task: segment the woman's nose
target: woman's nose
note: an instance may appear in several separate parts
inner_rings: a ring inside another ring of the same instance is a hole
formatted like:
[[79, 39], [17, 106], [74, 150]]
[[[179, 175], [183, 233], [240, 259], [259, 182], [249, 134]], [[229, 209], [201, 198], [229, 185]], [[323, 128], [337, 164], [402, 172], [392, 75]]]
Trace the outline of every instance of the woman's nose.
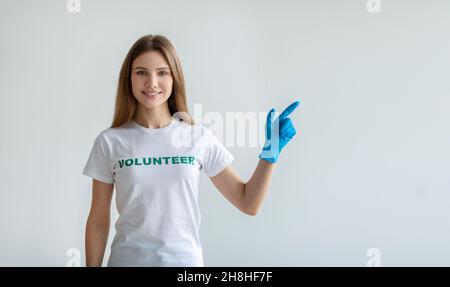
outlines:
[[159, 86], [158, 85], [157, 81], [157, 77], [153, 76], [150, 75], [147, 79], [146, 84], [146, 86], [155, 87]]

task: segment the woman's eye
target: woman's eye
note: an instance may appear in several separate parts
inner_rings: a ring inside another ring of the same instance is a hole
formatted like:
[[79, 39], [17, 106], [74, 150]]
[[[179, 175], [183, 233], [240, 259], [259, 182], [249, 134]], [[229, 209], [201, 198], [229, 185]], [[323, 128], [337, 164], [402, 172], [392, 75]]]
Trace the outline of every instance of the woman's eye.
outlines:
[[[144, 71], [138, 71], [137, 74], [140, 75], [146, 75], [146, 72]], [[164, 76], [169, 74], [167, 73], [169, 72], [160, 72], [160, 75]]]

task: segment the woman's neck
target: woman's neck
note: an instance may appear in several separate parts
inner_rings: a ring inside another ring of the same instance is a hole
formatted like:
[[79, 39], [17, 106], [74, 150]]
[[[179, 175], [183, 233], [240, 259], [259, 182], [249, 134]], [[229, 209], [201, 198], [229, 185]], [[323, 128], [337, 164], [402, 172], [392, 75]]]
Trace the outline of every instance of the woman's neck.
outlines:
[[147, 109], [139, 108], [136, 116], [135, 120], [138, 124], [147, 128], [161, 128], [167, 126], [170, 122], [172, 117], [167, 106], [166, 108], [160, 107], [162, 108]]

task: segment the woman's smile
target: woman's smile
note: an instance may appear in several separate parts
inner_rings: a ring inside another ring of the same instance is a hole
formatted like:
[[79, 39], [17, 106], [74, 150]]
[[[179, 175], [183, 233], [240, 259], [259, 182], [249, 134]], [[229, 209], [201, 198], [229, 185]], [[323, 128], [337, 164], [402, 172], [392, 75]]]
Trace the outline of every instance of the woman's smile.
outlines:
[[146, 98], [153, 99], [155, 99], [158, 95], [162, 94], [162, 91], [158, 92], [142, 91], [142, 92]]

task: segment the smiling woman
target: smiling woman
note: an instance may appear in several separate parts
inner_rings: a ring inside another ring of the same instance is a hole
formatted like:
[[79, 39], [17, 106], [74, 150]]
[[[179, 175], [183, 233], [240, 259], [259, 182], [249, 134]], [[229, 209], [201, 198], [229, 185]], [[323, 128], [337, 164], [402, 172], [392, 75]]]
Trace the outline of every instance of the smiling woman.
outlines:
[[[204, 171], [224, 197], [245, 214], [255, 216], [268, 189], [271, 176], [279, 151], [272, 152], [270, 147], [262, 154], [254, 174], [248, 182], [243, 182], [231, 166], [234, 157], [210, 131], [201, 125], [194, 125], [187, 110], [183, 72], [177, 55], [171, 43], [162, 35], [149, 35], [141, 38], [132, 46], [125, 59], [120, 72], [114, 119], [111, 127], [101, 132], [96, 138], [83, 174], [93, 178], [93, 196], [91, 209], [86, 226], [86, 266], [101, 266], [109, 231], [109, 211], [114, 186], [116, 191], [116, 203], [119, 217], [115, 225], [117, 231], [112, 244], [108, 266], [173, 266], [198, 267], [203, 266], [203, 256], [199, 233], [201, 215], [198, 201], [200, 172]], [[280, 124], [273, 124], [280, 127], [280, 150], [295, 133], [288, 116], [295, 108], [295, 104], [281, 114]], [[268, 119], [273, 119], [270, 113]], [[273, 133], [271, 138], [277, 138]]]
[[[203, 256], [199, 236], [200, 214], [198, 203], [198, 191], [200, 172], [204, 171], [208, 176], [215, 176], [230, 164], [234, 158], [216, 138], [202, 126], [195, 126], [187, 111], [183, 72], [176, 52], [169, 40], [160, 35], [147, 35], [137, 40], [130, 49], [122, 65], [119, 78], [114, 118], [111, 127], [101, 132], [96, 139], [83, 174], [93, 178], [93, 196], [91, 209], [86, 226], [86, 266], [101, 266], [108, 236], [110, 203], [113, 189], [117, 192], [116, 201], [119, 217], [115, 225], [117, 231], [112, 244], [108, 266], [203, 266]], [[174, 139], [174, 134], [195, 134], [192, 140], [185, 137]]]

